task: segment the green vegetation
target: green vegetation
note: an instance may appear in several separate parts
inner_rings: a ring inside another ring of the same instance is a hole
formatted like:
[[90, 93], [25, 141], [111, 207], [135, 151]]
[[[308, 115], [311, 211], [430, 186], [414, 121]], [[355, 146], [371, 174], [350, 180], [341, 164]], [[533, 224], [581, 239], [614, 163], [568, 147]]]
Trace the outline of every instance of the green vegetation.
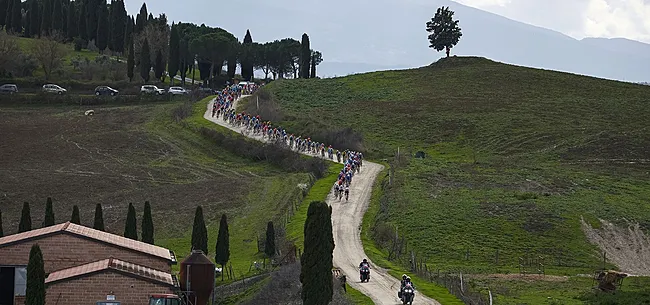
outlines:
[[370, 298], [357, 290], [353, 288], [348, 284], [346, 283], [347, 298], [353, 303], [351, 304], [360, 305], [374, 305], [374, 303], [371, 298]]
[[20, 222], [19, 224], [18, 233], [21, 233], [29, 231], [32, 229], [32, 223], [30, 210], [30, 206], [28, 202], [24, 202], [22, 209]]
[[43, 255], [39, 245], [35, 243], [31, 248], [27, 268], [26, 290], [25, 301], [25, 305], [36, 305], [45, 304], [46, 290], [45, 282], [46, 276], [44, 265]]
[[[650, 193], [647, 166], [650, 132], [646, 125], [650, 111], [644, 103], [650, 99], [650, 87], [503, 64], [480, 58], [450, 57], [427, 67], [400, 71], [384, 71], [331, 79], [278, 81], [268, 85], [260, 94], [260, 107], [275, 107], [281, 119], [275, 121], [295, 133], [315, 135], [317, 141], [350, 127], [352, 131], [363, 135], [362, 147], [369, 159], [387, 159], [395, 170], [392, 184], [375, 197], [364, 222], [364, 243], [367, 252], [377, 264], [388, 265], [388, 261], [377, 258], [386, 256], [396, 229], [419, 259], [424, 259], [430, 270], [476, 273], [518, 273], [519, 257], [542, 255], [546, 274], [557, 275], [590, 274], [602, 265], [600, 251], [588, 241], [581, 229], [580, 218], [595, 226], [600, 218], [624, 225], [624, 219], [638, 222], [647, 230], [650, 208], [645, 203]], [[407, 265], [408, 256], [404, 253], [390, 259], [397, 265]], [[515, 297], [493, 290], [505, 302]], [[417, 151], [425, 152], [426, 158], [412, 158]], [[579, 281], [582, 293], [590, 288]], [[401, 158], [392, 161], [399, 147]]]
[[[220, 265], [224, 268], [226, 264], [230, 259], [230, 237], [227, 220], [226, 214], [222, 214], [219, 227], [219, 231], [218, 235], [215, 250], [215, 262]], [[222, 273], [222, 281], [223, 279], [223, 271]]]
[[333, 293], [333, 284], [332, 277], [334, 241], [332, 231], [331, 208], [325, 201], [314, 201], [309, 204], [306, 221], [304, 227], [304, 238], [305, 245], [304, 252], [300, 260], [301, 265], [300, 280], [302, 284], [301, 296], [304, 304], [325, 305], [329, 304], [332, 299]]
[[154, 244], [154, 225], [152, 217], [151, 206], [149, 201], [145, 201], [141, 227], [142, 229], [142, 235], [141, 237], [143, 242], [150, 244]]
[[46, 227], [51, 226], [55, 224], [55, 218], [53, 209], [53, 205], [51, 197], [48, 197], [46, 202], [45, 215], [42, 225], [42, 227]]
[[316, 181], [302, 201], [295, 214], [291, 219], [286, 227], [286, 231], [287, 239], [295, 243], [296, 246], [301, 249], [304, 248], [304, 225], [307, 218], [307, 214], [309, 203], [313, 201], [324, 201], [331, 190], [332, 186], [337, 179], [338, 175], [342, 168], [342, 164], [331, 164], [325, 177]]
[[103, 216], [103, 210], [101, 204], [98, 203], [96, 206], [94, 219], [93, 228], [97, 230], [104, 231], [105, 231], [105, 228]]
[[129, 203], [129, 205], [125, 224], [124, 237], [129, 238], [134, 240], [138, 240], [137, 222], [136, 217], [136, 212], [134, 207], [132, 203]]
[[191, 250], [201, 250], [206, 256], [208, 253], [208, 238], [207, 231], [204, 219], [202, 207], [201, 206], [197, 206], [195, 213], [192, 232], [191, 243]]

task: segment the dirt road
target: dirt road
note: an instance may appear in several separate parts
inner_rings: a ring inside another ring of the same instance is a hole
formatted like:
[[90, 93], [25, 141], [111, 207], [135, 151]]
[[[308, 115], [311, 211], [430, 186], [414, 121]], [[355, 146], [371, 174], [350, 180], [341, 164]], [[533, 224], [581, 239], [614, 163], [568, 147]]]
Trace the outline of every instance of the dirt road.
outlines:
[[[375, 304], [390, 305], [402, 304], [396, 296], [400, 286], [399, 280], [391, 276], [384, 270], [376, 266], [368, 259], [372, 265], [370, 281], [366, 283], [360, 283], [358, 267], [363, 258], [367, 258], [364, 252], [360, 237], [361, 221], [370, 201], [373, 184], [378, 174], [384, 168], [380, 164], [364, 161], [360, 172], [353, 177], [350, 187], [349, 201], [335, 199], [333, 193], [328, 194], [327, 203], [332, 206], [332, 222], [335, 245], [333, 261], [334, 266], [341, 269], [346, 276], [350, 285], [371, 298]], [[217, 124], [261, 141], [267, 141], [259, 135], [255, 136], [251, 133], [246, 133], [244, 127], [234, 127], [221, 119], [211, 117], [212, 101], [207, 106], [204, 118]], [[440, 303], [416, 293], [414, 304], [421, 304], [439, 305]]]

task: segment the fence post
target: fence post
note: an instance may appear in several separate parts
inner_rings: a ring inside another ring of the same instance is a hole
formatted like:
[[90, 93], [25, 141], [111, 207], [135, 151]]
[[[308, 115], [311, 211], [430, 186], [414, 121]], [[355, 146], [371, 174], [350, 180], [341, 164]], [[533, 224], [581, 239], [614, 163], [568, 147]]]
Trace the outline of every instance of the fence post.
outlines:
[[489, 305], [492, 305], [493, 303], [493, 299], [492, 294], [490, 289], [489, 292]]

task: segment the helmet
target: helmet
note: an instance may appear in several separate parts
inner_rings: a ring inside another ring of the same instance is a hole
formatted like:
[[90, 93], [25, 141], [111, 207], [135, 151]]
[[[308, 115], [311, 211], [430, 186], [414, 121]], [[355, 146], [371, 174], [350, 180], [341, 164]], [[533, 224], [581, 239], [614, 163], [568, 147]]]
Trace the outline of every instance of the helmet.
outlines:
[[363, 261], [365, 264], [367, 261], [367, 259], [364, 258]]
[[407, 276], [407, 279], [410, 283], [411, 279], [410, 276]]
[[405, 274], [403, 274], [402, 277], [403, 280], [406, 280], [407, 279], [407, 275]]

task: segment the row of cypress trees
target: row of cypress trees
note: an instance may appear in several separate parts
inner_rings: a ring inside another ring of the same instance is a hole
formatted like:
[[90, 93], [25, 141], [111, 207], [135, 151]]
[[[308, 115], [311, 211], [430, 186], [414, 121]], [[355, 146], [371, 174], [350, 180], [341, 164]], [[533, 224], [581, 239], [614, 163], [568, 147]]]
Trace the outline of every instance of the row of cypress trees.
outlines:
[[[151, 206], [149, 201], [145, 201], [144, 214], [142, 220], [142, 241], [150, 244], [154, 244], [154, 228], [151, 211]], [[137, 240], [137, 236], [136, 215], [134, 206], [130, 202], [127, 217], [124, 235], [125, 237]], [[20, 219], [18, 233], [20, 233], [32, 230], [32, 224], [30, 206], [29, 202], [24, 202]], [[46, 202], [45, 215], [41, 227], [51, 226], [55, 224], [55, 218], [52, 199], [48, 197]], [[105, 231], [103, 215], [103, 210], [101, 204], [97, 204], [95, 210], [95, 215], [93, 227], [95, 230]], [[70, 223], [81, 224], [79, 208], [74, 204]], [[2, 214], [0, 210], [0, 237], [4, 236], [2, 224]]]
[[[94, 41], [101, 52], [107, 49], [120, 53], [124, 52], [127, 37], [135, 26], [133, 18], [128, 17], [123, 0], [112, 0], [109, 6], [105, 0], [79, 0], [75, 1], [65, 0], [28, 0], [23, 3], [19, 0], [0, 0], [0, 26], [15, 34], [27, 37], [41, 37], [41, 35], [50, 35], [56, 32], [60, 33], [69, 41], [78, 38], [84, 41]], [[27, 13], [24, 19], [22, 16], [21, 9]]]

